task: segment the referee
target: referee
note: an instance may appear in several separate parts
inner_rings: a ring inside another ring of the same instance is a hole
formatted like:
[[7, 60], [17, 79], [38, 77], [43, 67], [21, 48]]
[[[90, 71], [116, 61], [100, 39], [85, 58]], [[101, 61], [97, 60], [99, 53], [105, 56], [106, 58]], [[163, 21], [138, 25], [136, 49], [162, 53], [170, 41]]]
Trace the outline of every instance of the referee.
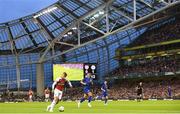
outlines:
[[142, 92], [143, 94], [142, 82], [140, 82], [137, 87], [137, 101], [140, 102], [143, 98]]

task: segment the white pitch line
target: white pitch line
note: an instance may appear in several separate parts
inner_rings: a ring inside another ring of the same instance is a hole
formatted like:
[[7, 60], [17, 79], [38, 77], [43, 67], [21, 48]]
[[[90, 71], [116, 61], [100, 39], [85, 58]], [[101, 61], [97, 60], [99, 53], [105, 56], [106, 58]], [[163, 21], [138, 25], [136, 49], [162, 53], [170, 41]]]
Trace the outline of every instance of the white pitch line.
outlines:
[[[117, 113], [92, 113], [95, 114], [180, 114], [180, 112], [170, 113], [166, 112], [168, 113], [164, 112], [151, 112], [153, 113], [146, 112], [148, 113], [144, 112], [133, 113], [127, 112], [128, 113], [121, 112], [123, 113], [119, 112]], [[47, 113], [49, 112], [35, 113], [1, 113], [0, 111], [0, 114], [49, 114]], [[71, 113], [73, 112], [66, 113], [62, 112], [62, 114], [92, 114], [90, 113], [82, 113], [84, 112], [76, 113]], [[49, 113], [50, 114], [61, 114], [59, 113], [55, 112], [57, 113]]]

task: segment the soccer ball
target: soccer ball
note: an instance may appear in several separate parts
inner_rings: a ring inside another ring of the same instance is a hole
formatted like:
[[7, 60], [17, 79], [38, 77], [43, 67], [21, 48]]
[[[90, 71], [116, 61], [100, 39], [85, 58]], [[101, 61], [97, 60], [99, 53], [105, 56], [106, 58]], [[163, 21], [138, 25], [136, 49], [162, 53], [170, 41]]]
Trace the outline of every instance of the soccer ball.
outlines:
[[63, 112], [64, 111], [64, 107], [62, 106], [59, 107], [59, 112]]

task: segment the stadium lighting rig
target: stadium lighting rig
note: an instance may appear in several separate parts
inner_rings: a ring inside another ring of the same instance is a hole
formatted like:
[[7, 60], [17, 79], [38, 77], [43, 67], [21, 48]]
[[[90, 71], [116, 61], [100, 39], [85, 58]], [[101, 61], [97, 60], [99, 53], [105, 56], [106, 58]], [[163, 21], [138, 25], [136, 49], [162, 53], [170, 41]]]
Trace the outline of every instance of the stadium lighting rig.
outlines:
[[51, 7], [53, 8], [49, 8], [39, 13], [32, 17], [35, 18], [36, 18], [48, 13], [49, 13], [57, 9], [57, 7]]
[[66, 34], [71, 35], [72, 35], [72, 32], [69, 32]]
[[92, 18], [97, 18], [105, 13], [103, 12], [105, 11], [99, 11], [99, 12], [92, 16]]
[[73, 27], [72, 30], [76, 30], [77, 28], [78, 27]]
[[67, 37], [69, 35], [65, 34], [64, 37]]
[[100, 11], [98, 12], [91, 17], [90, 20], [94, 20], [100, 17], [100, 16], [105, 14], [105, 12], [104, 11]]
[[[70, 31], [68, 32], [66, 33], [68, 34], [64, 34], [64, 37], [68, 37], [66, 36], [71, 35], [74, 33], [72, 31]], [[72, 30], [77, 30], [77, 27], [73, 27]]]
[[72, 32], [72, 31], [71, 31], [67, 32], [67, 34], [64, 34], [64, 37], [68, 37], [66, 36], [74, 34]]

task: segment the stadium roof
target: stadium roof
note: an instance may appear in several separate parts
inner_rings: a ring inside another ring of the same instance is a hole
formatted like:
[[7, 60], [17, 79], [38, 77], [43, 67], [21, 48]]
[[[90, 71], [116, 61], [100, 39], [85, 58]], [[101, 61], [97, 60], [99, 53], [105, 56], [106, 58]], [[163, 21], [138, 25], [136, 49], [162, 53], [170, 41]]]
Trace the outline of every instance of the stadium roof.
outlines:
[[133, 26], [134, 25], [161, 11], [176, 5], [180, 3], [178, 0], [174, 0], [174, 3], [169, 3], [165, 0], [156, 1], [152, 0], [59, 0], [59, 1], [46, 8], [45, 8], [40, 11], [22, 18], [5, 23], [0, 23], [0, 55], [11, 54], [17, 55], [32, 52], [30, 53], [34, 53], [38, 52], [43, 54], [42, 55], [39, 61], [42, 62], [49, 51], [54, 50], [60, 51], [51, 57], [52, 58], [58, 56], [71, 50], [87, 44], [87, 43], [92, 42], [100, 38], [103, 38], [114, 33]]

